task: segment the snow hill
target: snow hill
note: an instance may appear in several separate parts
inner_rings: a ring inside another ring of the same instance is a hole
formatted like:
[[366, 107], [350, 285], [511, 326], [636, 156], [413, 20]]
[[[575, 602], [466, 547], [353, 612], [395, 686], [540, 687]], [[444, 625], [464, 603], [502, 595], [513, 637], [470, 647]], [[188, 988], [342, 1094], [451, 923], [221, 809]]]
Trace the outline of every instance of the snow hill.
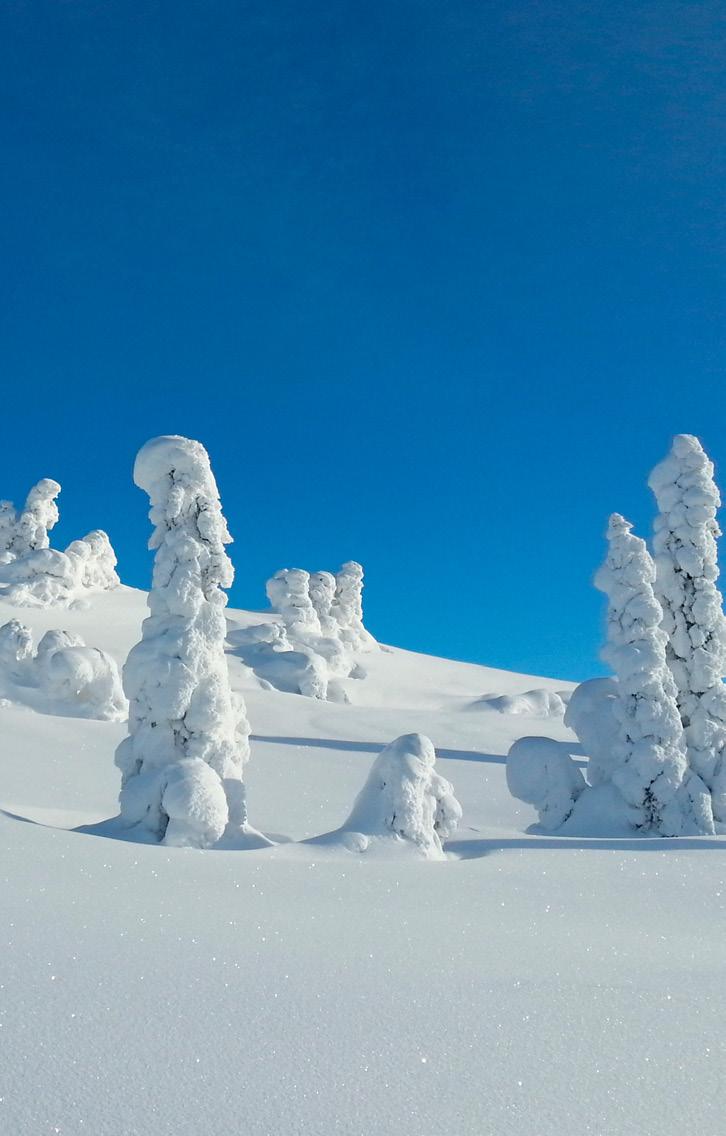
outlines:
[[[279, 842], [274, 848], [246, 852], [198, 851], [145, 845], [94, 835], [93, 826], [116, 813], [119, 777], [113, 758], [126, 724], [47, 714], [13, 702], [0, 703], [0, 920], [0, 1132], [9, 1136], [469, 1136], [720, 1136], [726, 1102], [723, 1072], [725, 1002], [724, 838], [605, 840], [527, 835], [537, 816], [506, 790], [503, 758], [514, 739], [530, 733], [572, 742], [561, 717], [572, 684], [438, 659], [390, 648], [364, 656], [367, 677], [345, 684], [352, 704], [322, 702], [265, 688], [235, 653], [235, 633], [275, 616], [229, 610], [229, 660], [233, 686], [243, 692], [252, 728], [252, 757], [245, 774], [251, 823]], [[305, 841], [338, 827], [346, 818], [378, 751], [395, 736], [416, 731], [432, 737], [441, 774], [453, 783], [465, 816], [443, 862], [372, 857]], [[36, 634], [62, 626], [123, 663], [147, 613], [145, 593], [122, 588], [93, 596], [86, 610], [15, 608], [0, 598], [0, 623], [17, 617]]]

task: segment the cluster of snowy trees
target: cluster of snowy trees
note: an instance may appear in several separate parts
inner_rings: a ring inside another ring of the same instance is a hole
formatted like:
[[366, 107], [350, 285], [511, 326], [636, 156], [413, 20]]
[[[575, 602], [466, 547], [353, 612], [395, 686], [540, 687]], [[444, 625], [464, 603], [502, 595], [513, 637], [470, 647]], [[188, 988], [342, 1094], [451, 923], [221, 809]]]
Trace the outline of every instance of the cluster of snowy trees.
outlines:
[[4, 596], [17, 606], [68, 606], [82, 602], [85, 593], [116, 588], [120, 583], [116, 570], [116, 557], [107, 534], [101, 530], [94, 530], [79, 540], [74, 540], [63, 552], [50, 548], [50, 531], [58, 521], [59, 515], [56, 499], [62, 487], [53, 479], [42, 479], [29, 491], [23, 510], [17, 510], [10, 501], [0, 501], [0, 584], [7, 585]]
[[82, 637], [75, 633], [59, 630], [49, 630], [44, 634], [35, 649], [32, 631], [14, 618], [0, 627], [0, 688], [3, 696], [32, 706], [36, 710], [104, 720], [124, 720], [129, 709], [122, 690], [120, 675], [115, 660], [105, 652], [85, 645]]
[[608, 599], [607, 642], [602, 653], [616, 678], [592, 680], [575, 689], [565, 717], [590, 758], [588, 781], [560, 744], [539, 738], [521, 738], [508, 753], [507, 776], [511, 793], [537, 807], [543, 828], [572, 831], [595, 824], [614, 831], [624, 827], [666, 836], [714, 833], [714, 824], [726, 824], [726, 622], [718, 585], [716, 512], [721, 503], [712, 464], [696, 437], [678, 434], [668, 455], [653, 471], [648, 481], [658, 504], [652, 555], [624, 517], [614, 513], [608, 525], [608, 555], [594, 582]]
[[349, 561], [335, 574], [323, 570], [312, 574], [300, 568], [287, 568], [279, 571], [267, 582], [266, 591], [272, 607], [280, 617], [280, 622], [268, 622], [234, 632], [233, 639], [235, 652], [255, 674], [263, 687], [329, 701], [348, 702], [348, 694], [341, 680], [365, 678], [366, 673], [358, 655], [376, 649], [378, 645], [363, 623], [363, 567], [355, 561]]
[[377, 642], [364, 626], [362, 600], [364, 572], [361, 564], [351, 561], [344, 564], [336, 575], [323, 570], [312, 574], [300, 568], [281, 569], [267, 582], [266, 589], [271, 605], [281, 617], [281, 623], [268, 628], [268, 649], [257, 655], [254, 670], [273, 684], [282, 677], [289, 687], [292, 679], [301, 694], [323, 700], [345, 701], [347, 696], [338, 679], [365, 677], [365, 672], [355, 655], [377, 648]]
[[[208, 456], [201, 443], [175, 435], [149, 440], [135, 462], [134, 480], [149, 496], [155, 558], [148, 617], [143, 624], [141, 641], [132, 649], [123, 670], [123, 686], [130, 703], [129, 732], [116, 751], [116, 762], [122, 773], [119, 823], [140, 839], [187, 847], [257, 847], [270, 842], [249, 824], [243, 773], [249, 754], [249, 729], [243, 700], [231, 690], [225, 654], [225, 590], [232, 584], [233, 568], [225, 549], [231, 541]], [[371, 843], [409, 850], [428, 859], [442, 858], [442, 841], [454, 831], [462, 812], [450, 785], [434, 771], [434, 745], [419, 735], [408, 735], [382, 750], [345, 826], [329, 837], [361, 852]], [[336, 578], [320, 573], [313, 579], [297, 569], [277, 574], [269, 591], [283, 618], [284, 633], [299, 639], [311, 633], [350, 645], [375, 643], [362, 626], [362, 568], [349, 563]]]

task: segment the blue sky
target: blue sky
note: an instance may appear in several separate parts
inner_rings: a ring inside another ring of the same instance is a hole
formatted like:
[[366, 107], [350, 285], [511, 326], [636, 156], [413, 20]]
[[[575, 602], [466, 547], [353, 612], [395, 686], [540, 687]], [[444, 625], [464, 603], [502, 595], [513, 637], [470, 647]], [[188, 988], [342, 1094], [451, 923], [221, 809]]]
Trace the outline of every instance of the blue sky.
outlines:
[[125, 582], [145, 587], [150, 571], [145, 497], [130, 482], [134, 453], [154, 433], [180, 433], [201, 439], [210, 453], [235, 541], [235, 604], [264, 607], [264, 580], [280, 566], [332, 569], [349, 557], [365, 563], [368, 624], [378, 637], [406, 647], [572, 679], [596, 673], [603, 608], [589, 581], [602, 555], [607, 514], [621, 510], [646, 536], [654, 513], [645, 478], [676, 432], [696, 432], [726, 476], [724, 330], [726, 19], [717, 3], [524, 3], [399, 0], [322, 3], [8, 0], [0, 9], [0, 227], [3, 439], [0, 494], [18, 500], [39, 476], [63, 483], [57, 546], [97, 526], [110, 532]]

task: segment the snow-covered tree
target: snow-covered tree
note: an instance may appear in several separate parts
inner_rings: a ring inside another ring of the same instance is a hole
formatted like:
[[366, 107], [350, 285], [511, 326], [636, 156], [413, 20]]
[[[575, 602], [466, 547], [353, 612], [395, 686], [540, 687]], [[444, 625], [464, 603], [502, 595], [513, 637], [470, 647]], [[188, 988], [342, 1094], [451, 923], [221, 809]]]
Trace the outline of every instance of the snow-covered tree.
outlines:
[[308, 636], [321, 634], [320, 622], [310, 595], [309, 585], [310, 577], [308, 572], [302, 569], [280, 569], [267, 583], [266, 590], [271, 604], [282, 617], [285, 629], [291, 639], [300, 639]]
[[12, 559], [12, 545], [15, 535], [15, 530], [17, 522], [17, 512], [12, 502], [3, 499], [0, 503], [0, 564], [6, 563]]
[[107, 534], [102, 530], [93, 530], [84, 537], [69, 544], [64, 553], [71, 558], [78, 557], [77, 573], [79, 587], [92, 590], [111, 590], [119, 586], [120, 582], [116, 569], [117, 559]]
[[376, 646], [376, 640], [365, 628], [363, 622], [362, 596], [364, 575], [362, 566], [354, 561], [344, 563], [336, 576], [336, 591], [331, 607], [331, 614], [337, 625], [340, 638], [355, 650], [366, 650]]
[[616, 673], [618, 694], [614, 710], [620, 728], [613, 750], [614, 760], [611, 778], [626, 804], [629, 821], [639, 829], [670, 836], [713, 831], [708, 796], [701, 780], [687, 770], [685, 745], [673, 678], [666, 662], [666, 636], [661, 627], [662, 611], [654, 593], [655, 567], [643, 541], [631, 532], [632, 525], [618, 514], [611, 515], [608, 530], [608, 555], [595, 580], [596, 586], [608, 596], [608, 637], [602, 656]]
[[49, 532], [60, 518], [55, 498], [61, 491], [60, 485], [52, 479], [44, 478], [31, 488], [22, 511], [18, 514], [15, 523], [13, 536], [9, 550], [13, 557], [20, 557], [31, 551], [50, 548]]
[[726, 670], [726, 621], [717, 580], [719, 575], [716, 539], [720, 534], [715, 515], [722, 502], [714, 478], [714, 468], [696, 436], [677, 434], [667, 457], [655, 467], [648, 481], [659, 506], [654, 535], [656, 571], [655, 590], [663, 610], [663, 627], [668, 637], [667, 661], [676, 683], [679, 712], [685, 731], [689, 764], [711, 790], [714, 817], [726, 823], [726, 690], [723, 680]]
[[338, 633], [338, 625], [331, 611], [336, 591], [336, 578], [332, 573], [325, 571], [310, 574], [309, 581], [309, 596], [319, 621], [322, 634], [327, 637], [336, 637]]
[[342, 828], [342, 832], [364, 838], [355, 845], [364, 851], [371, 839], [387, 838], [410, 845], [429, 859], [444, 859], [442, 843], [454, 833], [463, 814], [450, 783], [435, 771], [435, 749], [430, 739], [420, 734], [409, 734], [398, 738], [383, 749], [374, 762], [367, 780], [357, 798], [350, 816]]
[[563, 744], [549, 738], [528, 736], [519, 739], [513, 743], [507, 756], [506, 775], [509, 792], [516, 798], [534, 806], [538, 810], [540, 826], [550, 832], [561, 827], [571, 814], [577, 800], [587, 787], [584, 777]]
[[150, 613], [142, 627], [142, 639], [132, 650], [123, 671], [124, 687], [130, 703], [129, 735], [120, 745], [115, 759], [122, 772], [121, 817], [124, 824], [145, 830], [151, 838], [170, 844], [204, 847], [217, 843], [224, 834], [231, 840], [249, 836], [242, 772], [249, 753], [248, 727], [242, 700], [231, 691], [224, 649], [226, 590], [232, 583], [233, 569], [224, 547], [231, 541], [222, 512], [218, 491], [206, 451], [199, 442], [176, 436], [163, 436], [147, 442], [136, 457], [134, 482], [148, 493], [151, 503], [150, 518], [155, 528], [149, 544], [156, 552], [149, 603]]

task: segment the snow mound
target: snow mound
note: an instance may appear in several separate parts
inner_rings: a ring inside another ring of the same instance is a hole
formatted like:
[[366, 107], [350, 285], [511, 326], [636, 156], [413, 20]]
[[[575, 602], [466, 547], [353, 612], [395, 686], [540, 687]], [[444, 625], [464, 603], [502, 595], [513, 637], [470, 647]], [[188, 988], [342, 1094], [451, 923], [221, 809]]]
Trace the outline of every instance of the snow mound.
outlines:
[[545, 737], [524, 737], [515, 742], [509, 750], [506, 765], [506, 776], [509, 789], [513, 796], [535, 807], [538, 812], [540, 825], [547, 831], [553, 831], [561, 827], [570, 815], [577, 800], [586, 788], [584, 776], [569, 754], [567, 745]]
[[441, 842], [452, 836], [461, 820], [462, 812], [451, 785], [435, 771], [435, 749], [430, 739], [420, 734], [408, 734], [400, 737], [384, 748], [374, 762], [365, 785], [359, 794], [348, 818], [340, 830], [318, 839], [327, 843], [339, 843], [353, 851], [363, 852], [374, 846], [380, 852], [407, 850], [427, 859], [436, 860], [446, 859]]
[[578, 685], [571, 695], [564, 718], [564, 724], [576, 734], [584, 752], [589, 757], [588, 780], [594, 786], [609, 780], [615, 767], [615, 753], [620, 729], [615, 710], [618, 693], [617, 679], [610, 677], [588, 680]]
[[8, 701], [22, 703], [42, 712], [113, 721], [124, 721], [128, 709], [117, 664], [112, 657], [100, 649], [87, 646], [79, 635], [57, 630], [47, 631], [34, 653], [32, 632], [17, 620], [11, 620], [0, 628], [0, 688]]
[[4, 594], [5, 599], [16, 606], [39, 607], [68, 607], [86, 602], [88, 596], [94, 592], [116, 588], [121, 583], [115, 569], [117, 560], [107, 534], [101, 530], [94, 530], [82, 539], [73, 541], [64, 552], [47, 547], [30, 550], [15, 559], [0, 566], [0, 584], [7, 584]]
[[520, 715], [535, 718], [554, 718], [563, 716], [565, 712], [565, 703], [560, 693], [545, 689], [535, 689], [520, 694], [486, 695], [472, 703], [472, 708], [490, 710], [509, 715]]

